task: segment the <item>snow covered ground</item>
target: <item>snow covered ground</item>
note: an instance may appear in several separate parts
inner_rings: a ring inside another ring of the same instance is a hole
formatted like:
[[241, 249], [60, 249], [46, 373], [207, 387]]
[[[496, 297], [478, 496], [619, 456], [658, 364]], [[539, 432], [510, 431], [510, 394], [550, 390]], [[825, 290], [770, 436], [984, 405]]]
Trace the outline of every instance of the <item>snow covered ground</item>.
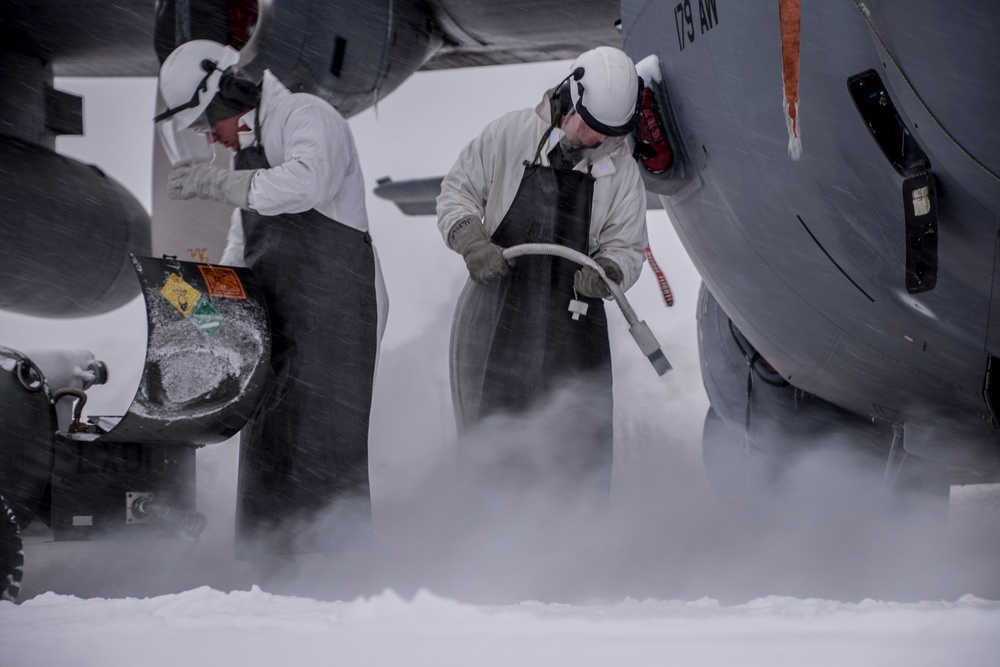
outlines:
[[[0, 667], [71, 665], [111, 667], [232, 664], [247, 667], [281, 664], [530, 665], [995, 665], [1000, 654], [1000, 529], [994, 524], [948, 525], [934, 507], [926, 512], [794, 512], [757, 518], [719, 503], [708, 487], [700, 459], [700, 434], [707, 403], [698, 373], [694, 316], [698, 279], [662, 211], [649, 215], [651, 245], [678, 298], [674, 309], [665, 309], [648, 270], [628, 295], [638, 314], [649, 323], [676, 369], [661, 382], [635, 347], [620, 317], [610, 316], [615, 372], [616, 442], [612, 513], [600, 521], [587, 508], [546, 498], [520, 497], [497, 502], [465, 493], [455, 481], [454, 431], [447, 385], [447, 342], [451, 310], [466, 275], [460, 258], [444, 248], [432, 218], [405, 218], [387, 203], [369, 196], [369, 215], [390, 293], [391, 310], [374, 402], [371, 435], [371, 474], [376, 534], [370, 551], [299, 559], [299, 574], [261, 591], [253, 568], [232, 557], [236, 441], [205, 448], [198, 453], [198, 504], [211, 523], [198, 541], [57, 543], [41, 528], [25, 534], [26, 567], [21, 605], [0, 603]], [[383, 174], [402, 179], [444, 174], [462, 146], [490, 120], [508, 109], [533, 105], [541, 91], [564, 76], [565, 63], [421, 74], [352, 122], [369, 187]], [[107, 316], [55, 323], [3, 315], [0, 342], [16, 348], [88, 348], [111, 365], [113, 383], [89, 391], [88, 411], [121, 415], [135, 391], [145, 347], [142, 303], [135, 302]], [[120, 146], [146, 146], [153, 88], [149, 82], [76, 82], [115, 102], [87, 99], [88, 120], [88, 137], [61, 139], [60, 149], [97, 163], [149, 203], [148, 148], [125, 151]], [[826, 480], [835, 491], [855, 471], [843, 466]], [[143, 101], [131, 120], [121, 102], [130, 96]]]
[[626, 600], [613, 605], [589, 607], [532, 603], [487, 607], [464, 604], [423, 591], [406, 600], [391, 592], [352, 601], [318, 602], [311, 599], [273, 596], [257, 589], [228, 593], [204, 588], [145, 600], [87, 600], [44, 594], [17, 607], [0, 605], [0, 650], [6, 667], [47, 665], [176, 667], [182, 665], [269, 667], [276, 665], [481, 665], [573, 665], [577, 667], [617, 665], [806, 665], [820, 667], [907, 665], [996, 665], [1000, 604], [969, 597], [953, 602], [893, 603], [866, 601], [859, 604], [771, 597], [728, 607], [709, 599], [684, 602]]

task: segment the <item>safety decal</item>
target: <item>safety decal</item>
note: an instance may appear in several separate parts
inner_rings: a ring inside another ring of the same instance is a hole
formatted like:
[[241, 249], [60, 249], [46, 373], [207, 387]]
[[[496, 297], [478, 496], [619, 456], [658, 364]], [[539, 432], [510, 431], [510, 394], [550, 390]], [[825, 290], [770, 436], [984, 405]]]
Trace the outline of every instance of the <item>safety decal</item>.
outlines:
[[163, 296], [185, 317], [189, 316], [201, 297], [201, 293], [185, 281], [176, 273], [171, 273], [160, 291]]
[[648, 244], [645, 249], [645, 253], [647, 260], [657, 279], [661, 294], [666, 306], [670, 307], [674, 305], [674, 297], [669, 284], [663, 272], [656, 261], [651, 251], [651, 247]]
[[202, 297], [191, 314], [189, 320], [205, 338], [209, 339], [213, 337], [222, 329], [226, 322], [226, 318], [218, 312], [208, 299]]
[[247, 299], [245, 290], [235, 270], [231, 268], [205, 265], [199, 265], [198, 267], [204, 279], [210, 296], [215, 297], [241, 299]]
[[784, 107], [786, 124], [789, 136], [788, 153], [794, 161], [801, 157], [802, 150], [798, 112], [798, 96], [800, 41], [800, 0], [779, 0], [780, 29], [782, 46], [782, 71], [784, 86]]

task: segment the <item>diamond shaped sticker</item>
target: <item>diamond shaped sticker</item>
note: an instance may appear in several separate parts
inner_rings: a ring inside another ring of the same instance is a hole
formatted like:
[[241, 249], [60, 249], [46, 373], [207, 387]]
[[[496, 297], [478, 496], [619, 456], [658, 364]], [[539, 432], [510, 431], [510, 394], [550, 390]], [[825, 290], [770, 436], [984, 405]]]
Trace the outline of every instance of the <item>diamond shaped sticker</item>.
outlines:
[[200, 292], [183, 280], [180, 276], [172, 272], [161, 289], [161, 294], [185, 317], [190, 316], [201, 296]]
[[226, 318], [216, 310], [214, 306], [205, 298], [201, 298], [193, 310], [189, 318], [192, 323], [206, 339], [210, 339], [216, 335], [222, 329], [226, 323]]

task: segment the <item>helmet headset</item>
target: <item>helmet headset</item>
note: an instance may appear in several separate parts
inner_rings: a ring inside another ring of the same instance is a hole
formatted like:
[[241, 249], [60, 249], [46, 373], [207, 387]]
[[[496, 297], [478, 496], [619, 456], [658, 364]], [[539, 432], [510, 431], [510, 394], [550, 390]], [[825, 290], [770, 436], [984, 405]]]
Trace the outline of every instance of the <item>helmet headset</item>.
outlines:
[[584, 96], [586, 89], [580, 80], [585, 72], [584, 67], [578, 67], [572, 75], [577, 86], [578, 98], [575, 107], [585, 124], [593, 130], [607, 136], [625, 136], [634, 131], [637, 126], [641, 109], [641, 92], [644, 86], [642, 79], [637, 74], [639, 93], [636, 97], [634, 112], [624, 124], [616, 126], [607, 125], [598, 120], [587, 108], [584, 103]]
[[[606, 136], [625, 136], [634, 131], [639, 121], [644, 81], [636, 74], [637, 87], [634, 96], [634, 105], [626, 101], [624, 106], [621, 101], [622, 94], [632, 96], [631, 87], [632, 81], [616, 81], [616, 87], [609, 88], [607, 83], [602, 93], [611, 100], [592, 99], [590, 109], [585, 101], [589, 83], [595, 83], [599, 91], [602, 76], [605, 80], [615, 77], [622, 78], [622, 70], [634, 72], [634, 67], [625, 52], [607, 47], [599, 47], [581, 55], [574, 63], [574, 69], [556, 87], [552, 100], [553, 119], [557, 121], [574, 109], [589, 128]], [[628, 117], [609, 118], [608, 114], [621, 114], [623, 105]], [[588, 82], [587, 69], [588, 65], [594, 69]], [[594, 110], [603, 107], [604, 122], [599, 118], [602, 114]], [[591, 86], [591, 95], [597, 94]]]
[[[211, 107], [217, 97], [232, 107], [245, 110], [257, 106], [261, 92], [258, 85], [240, 75], [237, 68], [234, 64], [221, 71], [218, 90], [209, 106]], [[207, 72], [196, 88], [192, 97], [189, 101], [176, 107], [170, 108], [155, 117], [153, 122], [159, 122], [170, 118], [184, 110], [196, 107], [201, 104], [201, 94], [208, 91], [208, 80], [218, 68], [218, 63], [209, 59], [204, 59], [201, 63], [201, 68]]]
[[260, 87], [245, 77], [238, 68], [239, 52], [232, 48], [209, 40], [193, 40], [177, 47], [166, 59], [160, 69], [159, 86], [161, 96], [168, 109], [155, 117], [154, 122], [171, 121], [178, 129], [221, 119], [256, 107], [260, 99]]
[[206, 116], [211, 123], [249, 110], [256, 107], [260, 101], [261, 91], [259, 86], [243, 76], [240, 70], [235, 65], [229, 67], [224, 70], [219, 82], [219, 90], [206, 109]]

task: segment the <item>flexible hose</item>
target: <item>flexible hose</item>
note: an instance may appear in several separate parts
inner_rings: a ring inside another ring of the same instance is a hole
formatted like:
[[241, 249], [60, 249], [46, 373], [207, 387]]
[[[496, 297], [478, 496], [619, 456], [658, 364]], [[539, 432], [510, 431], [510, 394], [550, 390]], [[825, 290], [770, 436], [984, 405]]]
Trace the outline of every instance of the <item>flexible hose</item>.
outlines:
[[[594, 269], [606, 284], [629, 326], [629, 332], [658, 375], [662, 376], [672, 368], [662, 351], [655, 337], [644, 321], [640, 321], [626, 298], [622, 289], [616, 282], [608, 277], [601, 266], [589, 256], [567, 247], [556, 244], [528, 243], [507, 248], [502, 251], [503, 258], [508, 261], [524, 255], [548, 255], [557, 256]], [[459, 390], [457, 349], [460, 336], [461, 322], [466, 305], [476, 285], [470, 278], [466, 283], [457, 302], [452, 325], [449, 350], [449, 375], [456, 420], [460, 432], [464, 426], [464, 411]]]

